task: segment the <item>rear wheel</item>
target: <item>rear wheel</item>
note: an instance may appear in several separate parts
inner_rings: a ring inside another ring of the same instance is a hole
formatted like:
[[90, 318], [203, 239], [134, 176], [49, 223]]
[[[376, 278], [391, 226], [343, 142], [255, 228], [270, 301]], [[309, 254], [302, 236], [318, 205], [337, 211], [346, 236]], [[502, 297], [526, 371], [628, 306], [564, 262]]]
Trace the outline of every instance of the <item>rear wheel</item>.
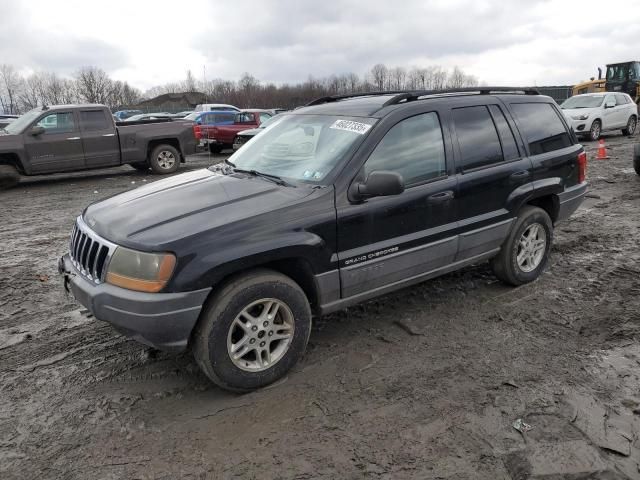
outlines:
[[20, 176], [18, 172], [14, 166], [10, 165], [0, 165], [0, 190], [10, 188], [14, 186], [19, 183]]
[[628, 120], [626, 128], [622, 129], [622, 133], [627, 136], [630, 136], [634, 134], [637, 126], [637, 120], [636, 116], [632, 115]]
[[311, 329], [311, 313], [309, 304], [303, 291], [293, 280], [277, 272], [269, 270], [260, 270], [238, 277], [225, 285], [207, 303], [201, 314], [193, 339], [193, 350], [196, 361], [206, 375], [219, 386], [229, 390], [243, 392], [266, 386], [284, 376], [297, 362], [305, 351]]
[[601, 134], [601, 123], [599, 120], [595, 120], [592, 124], [589, 133], [589, 139], [593, 141], [595, 141], [599, 139]]
[[496, 276], [503, 282], [516, 286], [533, 281], [538, 278], [548, 263], [553, 235], [553, 227], [552, 222], [548, 214], [540, 208], [526, 205], [521, 211], [516, 220], [511, 232], [504, 243], [499, 254], [491, 260], [491, 266]]
[[153, 172], [157, 174], [167, 174], [176, 172], [179, 167], [180, 157], [178, 151], [172, 145], [160, 145], [155, 147], [151, 153], [149, 160], [149, 164]]
[[634, 145], [634, 154], [633, 161], [634, 169], [638, 176], [639, 174], [640, 176], [640, 143], [638, 143]]

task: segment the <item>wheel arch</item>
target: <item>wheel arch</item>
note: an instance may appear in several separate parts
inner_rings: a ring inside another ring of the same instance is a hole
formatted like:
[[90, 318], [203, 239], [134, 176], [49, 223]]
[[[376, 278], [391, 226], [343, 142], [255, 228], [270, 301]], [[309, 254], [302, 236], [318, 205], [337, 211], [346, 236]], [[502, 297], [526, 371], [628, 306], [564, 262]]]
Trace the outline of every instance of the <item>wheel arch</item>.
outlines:
[[25, 174], [27, 173], [24, 168], [22, 161], [17, 153], [2, 153], [0, 156], [0, 164], [7, 165], [12, 165], [17, 169], [20, 174]]
[[146, 158], [148, 162], [151, 158], [151, 155], [154, 149], [159, 146], [164, 145], [169, 145], [175, 148], [178, 152], [180, 159], [181, 164], [186, 162], [185, 157], [182, 151], [180, 143], [178, 139], [169, 137], [170, 138], [153, 139], [148, 142], [147, 147], [147, 153]]

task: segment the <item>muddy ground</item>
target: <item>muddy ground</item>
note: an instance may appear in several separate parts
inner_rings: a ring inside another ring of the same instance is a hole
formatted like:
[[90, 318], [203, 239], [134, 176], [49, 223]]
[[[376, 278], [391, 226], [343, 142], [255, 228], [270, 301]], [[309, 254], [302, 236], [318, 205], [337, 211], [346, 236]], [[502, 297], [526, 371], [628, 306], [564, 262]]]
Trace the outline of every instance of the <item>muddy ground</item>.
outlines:
[[[0, 477], [4, 479], [171, 479], [176, 478], [309, 479], [313, 478], [448, 479], [609, 479], [640, 478], [640, 179], [631, 168], [631, 138], [607, 136], [611, 160], [595, 161], [595, 143], [588, 143], [590, 197], [574, 217], [557, 228], [550, 269], [536, 283], [512, 289], [497, 282], [485, 263], [316, 320], [306, 357], [285, 380], [269, 388], [242, 396], [225, 393], [208, 382], [189, 355], [159, 354], [120, 336], [108, 325], [82, 315], [78, 305], [64, 294], [55, 263], [66, 250], [73, 221], [87, 203], [158, 179], [128, 168], [28, 180], [0, 195]], [[209, 165], [213, 160], [204, 154], [190, 159], [189, 169]], [[519, 418], [532, 428], [522, 433], [512, 427]]]

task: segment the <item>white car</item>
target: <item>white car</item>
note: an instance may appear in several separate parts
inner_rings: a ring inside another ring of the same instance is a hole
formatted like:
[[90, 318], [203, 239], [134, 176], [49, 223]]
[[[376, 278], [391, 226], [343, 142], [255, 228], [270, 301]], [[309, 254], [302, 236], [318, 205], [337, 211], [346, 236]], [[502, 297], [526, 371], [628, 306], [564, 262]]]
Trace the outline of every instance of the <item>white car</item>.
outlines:
[[602, 132], [621, 129], [624, 135], [633, 135], [636, 129], [638, 118], [638, 108], [629, 95], [622, 93], [602, 92], [577, 95], [571, 97], [562, 103], [561, 107], [569, 124], [578, 136], [588, 136], [590, 140], [598, 140]]

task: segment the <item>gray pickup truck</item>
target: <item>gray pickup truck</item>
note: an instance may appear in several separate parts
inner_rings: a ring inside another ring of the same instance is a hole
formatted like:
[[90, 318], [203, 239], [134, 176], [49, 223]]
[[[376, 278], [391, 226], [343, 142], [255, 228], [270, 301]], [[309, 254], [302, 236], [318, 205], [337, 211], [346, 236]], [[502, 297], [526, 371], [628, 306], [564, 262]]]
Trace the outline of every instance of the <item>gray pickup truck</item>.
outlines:
[[7, 188], [18, 182], [21, 175], [37, 175], [118, 166], [127, 163], [140, 170], [151, 169], [154, 173], [163, 174], [175, 172], [188, 154], [195, 153], [196, 141], [192, 121], [172, 120], [146, 122], [115, 123], [109, 109], [102, 105], [63, 105], [58, 106], [41, 107], [31, 110], [0, 130], [0, 188]]

